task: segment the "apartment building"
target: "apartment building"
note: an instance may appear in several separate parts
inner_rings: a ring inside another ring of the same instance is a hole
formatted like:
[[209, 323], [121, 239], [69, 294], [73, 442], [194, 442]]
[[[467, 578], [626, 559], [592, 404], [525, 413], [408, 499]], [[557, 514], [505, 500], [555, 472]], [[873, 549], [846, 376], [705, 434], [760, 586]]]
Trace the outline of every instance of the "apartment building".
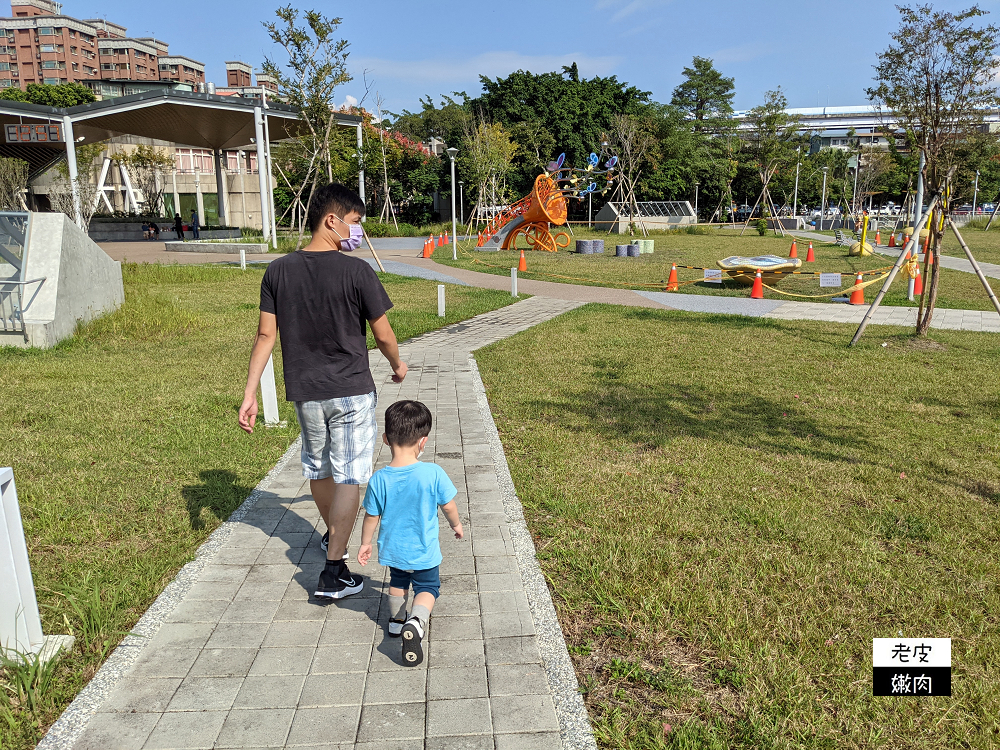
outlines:
[[277, 98], [278, 85], [275, 79], [271, 76], [259, 71], [255, 74], [256, 84], [255, 86], [252, 79], [253, 71], [251, 66], [240, 61], [226, 61], [227, 81], [227, 87], [217, 87], [214, 93], [223, 96], [236, 96], [261, 99], [266, 96], [269, 100]]
[[0, 19], [0, 88], [19, 87], [23, 89], [30, 83], [55, 84], [74, 82], [91, 87], [99, 96], [106, 87], [102, 82], [165, 82], [190, 85], [194, 89], [205, 82], [204, 63], [182, 56], [170, 56], [167, 43], [152, 37], [128, 38], [126, 27], [101, 19], [78, 19], [62, 14], [62, 5], [52, 0], [12, 0], [12, 17]]

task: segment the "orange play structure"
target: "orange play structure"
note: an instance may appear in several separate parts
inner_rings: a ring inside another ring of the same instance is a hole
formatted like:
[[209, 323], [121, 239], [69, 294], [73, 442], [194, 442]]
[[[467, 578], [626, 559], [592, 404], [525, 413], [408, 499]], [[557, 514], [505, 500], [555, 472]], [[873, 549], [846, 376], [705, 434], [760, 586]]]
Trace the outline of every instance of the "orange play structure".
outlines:
[[564, 225], [567, 218], [567, 204], [565, 195], [547, 172], [537, 176], [531, 193], [493, 218], [478, 240], [477, 247], [488, 250], [513, 249], [519, 237], [524, 236], [530, 249], [554, 252], [569, 245], [570, 237], [566, 232], [551, 233], [550, 225]]

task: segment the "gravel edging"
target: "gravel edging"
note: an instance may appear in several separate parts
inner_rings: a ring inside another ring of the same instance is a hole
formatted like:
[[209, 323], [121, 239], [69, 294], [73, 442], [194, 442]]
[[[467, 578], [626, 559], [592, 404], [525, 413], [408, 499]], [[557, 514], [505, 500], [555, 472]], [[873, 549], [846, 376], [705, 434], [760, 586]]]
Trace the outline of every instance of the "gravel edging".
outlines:
[[103, 665], [52, 726], [38, 744], [35, 750], [69, 750], [84, 732], [90, 720], [137, 659], [148, 640], [152, 638], [199, 578], [204, 567], [228, 540], [239, 523], [267, 490], [275, 478], [301, 449], [301, 437], [297, 437], [275, 465], [254, 489], [242, 504], [198, 548], [195, 559], [182, 567]]
[[597, 750], [597, 746], [575, 672], [546, 582], [537, 560], [535, 547], [524, 518], [522, 506], [516, 492], [502, 445], [487, 399], [484, 385], [474, 356], [470, 354], [469, 364], [473, 382], [473, 387], [483, 420], [509, 525], [511, 537], [537, 635], [538, 646], [552, 695], [560, 729], [563, 750]]

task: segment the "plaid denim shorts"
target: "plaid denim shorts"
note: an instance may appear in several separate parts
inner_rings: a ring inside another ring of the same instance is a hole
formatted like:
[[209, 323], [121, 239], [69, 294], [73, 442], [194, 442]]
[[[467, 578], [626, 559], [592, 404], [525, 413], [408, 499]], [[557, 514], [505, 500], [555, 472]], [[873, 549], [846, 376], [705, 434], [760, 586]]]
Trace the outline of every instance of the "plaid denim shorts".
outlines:
[[337, 484], [362, 485], [368, 481], [372, 473], [374, 449], [377, 436], [376, 409], [378, 395], [374, 391], [367, 394], [319, 401], [295, 402], [296, 412], [301, 429], [302, 441], [301, 459], [304, 476], [309, 479], [323, 479], [332, 477]]

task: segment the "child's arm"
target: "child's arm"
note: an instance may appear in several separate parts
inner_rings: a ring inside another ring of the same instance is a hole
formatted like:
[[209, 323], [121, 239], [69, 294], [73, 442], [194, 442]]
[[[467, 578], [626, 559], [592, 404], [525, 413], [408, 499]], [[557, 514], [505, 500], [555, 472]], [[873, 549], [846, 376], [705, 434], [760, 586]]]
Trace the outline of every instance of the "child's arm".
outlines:
[[464, 537], [463, 529], [455, 501], [453, 500], [440, 507], [455, 534], [455, 538], [460, 539]]
[[366, 512], [362, 528], [361, 544], [358, 551], [357, 556], [358, 563], [362, 566], [366, 565], [370, 558], [372, 553], [372, 539], [380, 517], [371, 515]]

